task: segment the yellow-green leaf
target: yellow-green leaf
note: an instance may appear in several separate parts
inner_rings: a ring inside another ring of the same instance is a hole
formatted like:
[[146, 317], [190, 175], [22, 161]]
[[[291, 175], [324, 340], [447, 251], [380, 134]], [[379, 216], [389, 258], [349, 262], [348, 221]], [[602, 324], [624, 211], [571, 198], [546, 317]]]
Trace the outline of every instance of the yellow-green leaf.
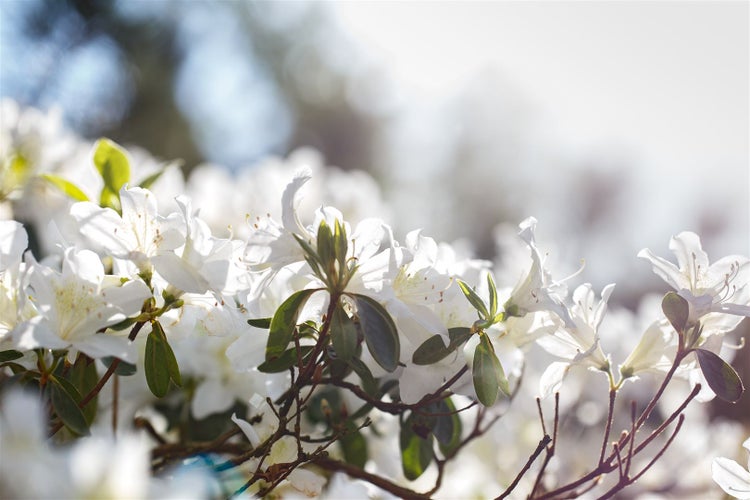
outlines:
[[44, 173], [39, 176], [57, 188], [70, 198], [77, 201], [89, 201], [89, 199], [85, 193], [73, 183], [57, 175], [46, 173]]

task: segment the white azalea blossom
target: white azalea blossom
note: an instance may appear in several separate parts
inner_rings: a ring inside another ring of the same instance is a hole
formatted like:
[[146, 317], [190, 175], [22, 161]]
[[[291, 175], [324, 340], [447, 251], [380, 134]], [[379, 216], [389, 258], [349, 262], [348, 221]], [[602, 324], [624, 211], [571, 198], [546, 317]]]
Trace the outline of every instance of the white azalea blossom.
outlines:
[[[750, 499], [750, 457], [746, 468], [735, 461], [728, 458], [718, 457], [713, 460], [712, 469], [713, 479], [728, 495], [741, 500], [746, 500]], [[750, 456], [750, 438], [743, 443], [743, 447]]]
[[[651, 262], [654, 272], [671, 286], [688, 302], [690, 307], [689, 322], [693, 323], [711, 313], [718, 313], [741, 316], [750, 316], [750, 289], [747, 285], [750, 280], [750, 258], [735, 255], [727, 256], [710, 265], [707, 253], [702, 248], [699, 236], [691, 232], [683, 232], [671, 238], [669, 246], [677, 258], [677, 265], [653, 254], [649, 249], [644, 249], [639, 252], [638, 256]], [[734, 325], [738, 323], [741, 318], [737, 318]]]
[[103, 266], [98, 256], [90, 250], [78, 250], [71, 247], [65, 251], [61, 273], [34, 261], [31, 265], [29, 280], [31, 291], [31, 301], [39, 314], [18, 325], [13, 333], [15, 348], [22, 351], [38, 348], [69, 349], [68, 359], [74, 361], [76, 352], [80, 351], [94, 358], [113, 356], [131, 362], [135, 361], [135, 351], [124, 336], [98, 331], [139, 313], [144, 302], [152, 293], [142, 281], [128, 281], [123, 284], [118, 277], [105, 275]]

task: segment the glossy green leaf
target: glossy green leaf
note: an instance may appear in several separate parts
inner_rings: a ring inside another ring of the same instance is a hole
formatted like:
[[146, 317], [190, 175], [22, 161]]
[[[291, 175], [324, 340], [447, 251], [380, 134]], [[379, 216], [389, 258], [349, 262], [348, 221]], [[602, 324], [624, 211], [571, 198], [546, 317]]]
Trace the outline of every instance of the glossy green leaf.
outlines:
[[284, 301], [274, 314], [269, 327], [269, 335], [265, 353], [265, 360], [269, 361], [279, 356], [285, 351], [292, 340], [297, 323], [298, 316], [310, 296], [320, 289], [308, 289], [297, 291]]
[[662, 309], [665, 315], [677, 332], [682, 333], [688, 321], [689, 315], [689, 304], [685, 299], [675, 292], [668, 292], [664, 297], [662, 301]]
[[168, 343], [166, 335], [160, 323], [158, 322], [152, 322], [152, 331], [156, 332], [163, 343], [166, 354], [165, 358], [169, 375], [171, 379], [177, 386], [181, 386], [181, 376], [178, 364], [175, 356], [171, 347]]
[[[263, 373], [278, 373], [286, 371], [298, 365], [298, 355], [296, 347], [292, 347], [284, 352], [279, 356], [271, 360], [265, 361], [258, 366], [258, 370]], [[304, 361], [313, 349], [313, 346], [300, 346], [300, 352]]]
[[733, 368], [716, 354], [710, 351], [702, 349], [696, 349], [695, 352], [698, 359], [701, 370], [709, 386], [720, 399], [730, 402], [737, 402], [742, 396], [744, 389], [741, 379]]
[[433, 435], [428, 433], [425, 438], [420, 437], [414, 430], [415, 421], [412, 414], [406, 421], [402, 423], [400, 431], [400, 444], [402, 464], [402, 469], [405, 477], [410, 480], [414, 480], [421, 476], [430, 464], [433, 458]]
[[259, 318], [255, 319], [247, 319], [247, 323], [251, 326], [262, 329], [269, 329], [271, 324], [272, 318]]
[[494, 348], [486, 335], [482, 335], [480, 342], [475, 349], [473, 365], [473, 380], [475, 391], [480, 402], [485, 406], [491, 406], [496, 402], [498, 394], [498, 390], [502, 389], [506, 394], [510, 393], [508, 382], [506, 378], [501, 364], [494, 352]]
[[22, 357], [23, 357], [23, 353], [15, 350], [6, 350], [0, 352], [0, 363], [4, 363], [6, 362], [13, 361]]
[[129, 182], [130, 178], [130, 167], [128, 159], [124, 149], [114, 142], [103, 137], [94, 144], [94, 152], [93, 161], [103, 180], [106, 188], [113, 193], [117, 194], [122, 186]]
[[483, 319], [487, 319], [491, 317], [491, 316], [484, 303], [484, 302], [475, 291], [475, 290], [466, 283], [459, 279], [457, 281], [460, 288], [463, 293], [472, 306], [478, 311], [480, 315]]
[[54, 410], [65, 426], [78, 435], [89, 435], [89, 428], [86, 419], [78, 404], [81, 399], [80, 395], [74, 386], [65, 380], [50, 376], [48, 385], [50, 393], [50, 399]]
[[52, 184], [70, 198], [77, 201], [89, 201], [89, 199], [85, 193], [73, 183], [57, 175], [46, 173], [44, 173], [39, 176]]
[[400, 343], [397, 330], [394, 322], [390, 315], [381, 304], [369, 297], [357, 294], [350, 295], [356, 303], [358, 316], [362, 332], [369, 351], [377, 363], [387, 371], [392, 372], [398, 367], [400, 352]]
[[357, 330], [354, 321], [350, 318], [339, 304], [335, 309], [331, 320], [331, 324], [330, 328], [332, 344], [337, 358], [345, 362], [350, 360], [356, 353], [358, 340], [357, 337]]
[[354, 430], [343, 435], [338, 441], [343, 453], [345, 462], [363, 469], [368, 459], [368, 450], [366, 440], [359, 430]]

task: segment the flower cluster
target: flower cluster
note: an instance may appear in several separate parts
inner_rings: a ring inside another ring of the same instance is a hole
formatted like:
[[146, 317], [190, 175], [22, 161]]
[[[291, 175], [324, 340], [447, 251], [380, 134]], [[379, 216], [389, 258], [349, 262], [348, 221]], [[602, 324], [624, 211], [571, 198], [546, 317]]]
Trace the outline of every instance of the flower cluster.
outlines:
[[[160, 164], [145, 153], [131, 154], [107, 138], [90, 145], [48, 124], [50, 118], [5, 101], [0, 154], [0, 450], [14, 459], [0, 461], [0, 493], [6, 496], [225, 497], [251, 495], [358, 497], [387, 493], [397, 496], [507, 496], [519, 491], [532, 498], [570, 497], [594, 488], [608, 497], [633, 484], [665, 457], [684, 421], [683, 411], [693, 399], [740, 400], [744, 386], [721, 350], [726, 337], [750, 311], [750, 258], [728, 256], [711, 265], [697, 235], [683, 232], [671, 240], [677, 266], [645, 249], [640, 254], [673, 289], [661, 299], [661, 311], [607, 314], [614, 284], [597, 291], [586, 282], [567, 292], [571, 277], [556, 280], [536, 242], [536, 219], [522, 221], [516, 235], [497, 243], [518, 249], [501, 262], [477, 260], [458, 246], [439, 242], [417, 230], [397, 239], [372, 181], [362, 173], [332, 173], [309, 151], [270, 162], [234, 182], [216, 167], [201, 166], [186, 180], [175, 164]], [[571, 451], [564, 466], [549, 465], [565, 452], [565, 411], [577, 414], [580, 425], [604, 427], [593, 450]], [[621, 422], [617, 395], [649, 372], [659, 384], [641, 409], [631, 405], [630, 421]], [[573, 403], [590, 398], [586, 371], [603, 373], [609, 392], [607, 408], [592, 419]], [[724, 458], [714, 468], [717, 482], [730, 494], [740, 491], [728, 476], [745, 477]], [[689, 379], [693, 390], [675, 407], [663, 397], [675, 377]], [[478, 470], [488, 476], [468, 487], [464, 476]], [[639, 342], [622, 342], [636, 327], [643, 332]], [[650, 418], [657, 406], [664, 417], [655, 427]], [[521, 427], [538, 415], [541, 425], [533, 429]], [[305, 204], [304, 197], [318, 198], [317, 208]], [[499, 459], [499, 448], [517, 460]]]

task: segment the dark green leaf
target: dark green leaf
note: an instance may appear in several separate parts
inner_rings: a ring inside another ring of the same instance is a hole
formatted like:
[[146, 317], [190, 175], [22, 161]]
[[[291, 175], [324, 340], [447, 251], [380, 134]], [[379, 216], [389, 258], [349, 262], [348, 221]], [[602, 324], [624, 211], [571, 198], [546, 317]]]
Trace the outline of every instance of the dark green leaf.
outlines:
[[247, 323], [251, 326], [262, 329], [269, 329], [270, 327], [272, 318], [260, 318], [256, 319], [247, 319]]
[[710, 351], [702, 349], [696, 349], [695, 352], [704, 376], [710, 387], [717, 396], [724, 401], [733, 402], [737, 402], [741, 397], [744, 391], [742, 382], [735, 370], [727, 363], [714, 353]]
[[460, 288], [471, 305], [478, 311], [480, 315], [483, 319], [487, 319], [491, 318], [491, 316], [484, 303], [484, 302], [475, 291], [474, 289], [470, 287], [467, 283], [459, 279], [457, 281]]
[[177, 385], [181, 385], [181, 377], [175, 356], [168, 342], [161, 326], [157, 321], [152, 324], [152, 330], [147, 339], [145, 353], [144, 364], [146, 380], [150, 390], [156, 397], [164, 397], [168, 392], [170, 380]]
[[103, 179], [105, 187], [113, 193], [118, 194], [121, 187], [129, 181], [130, 177], [130, 168], [128, 159], [124, 150], [117, 144], [107, 139], [101, 138], [94, 146], [94, 163]]
[[464, 344], [474, 334], [470, 328], [466, 327], [456, 327], [448, 329], [450, 342], [450, 346], [454, 349]]
[[[121, 360], [115, 369], [114, 374], [121, 376], [130, 376], [136, 373], [137, 370], [136, 365], [125, 362]], [[115, 358], [109, 356], [100, 359], [107, 369], [115, 359]]]
[[494, 348], [486, 335], [481, 335], [480, 342], [475, 349], [473, 365], [473, 380], [475, 391], [480, 402], [485, 406], [491, 406], [496, 402], [498, 394], [498, 389], [502, 389], [506, 394], [510, 392], [505, 374], [501, 364], [494, 352]]
[[335, 309], [332, 317], [330, 329], [332, 344], [338, 359], [345, 361], [350, 360], [356, 353], [358, 340], [357, 337], [357, 330], [353, 320], [350, 318], [339, 304]]
[[[69, 379], [71, 384], [80, 391], [81, 395], [85, 395], [92, 391], [99, 381], [99, 376], [96, 368], [96, 364], [92, 360], [81, 354], [80, 353], [69, 373]], [[82, 410], [88, 426], [92, 423], [96, 415], [98, 396], [95, 396]]]
[[358, 429], [343, 435], [338, 441], [342, 449], [345, 462], [356, 466], [363, 469], [368, 459], [368, 454], [367, 443], [364, 437]]
[[378, 385], [373, 375], [367, 366], [358, 357], [352, 357], [348, 362], [348, 364], [356, 374], [360, 377], [362, 389], [371, 396], [376, 397], [380, 397]]
[[412, 414], [406, 421], [402, 423], [400, 431], [400, 444], [402, 463], [402, 469], [406, 478], [410, 480], [414, 480], [421, 476], [430, 464], [433, 458], [433, 438], [432, 434], [428, 434], [425, 438], [420, 437], [414, 430], [414, 426], [415, 422]]
[[435, 334], [422, 343], [415, 351], [412, 357], [413, 364], [422, 365], [428, 365], [436, 363], [449, 355], [453, 351], [450, 347], [445, 345], [443, 336]]
[[23, 357], [23, 353], [15, 350], [7, 350], [0, 352], [0, 363], [4, 363], [6, 362], [13, 361], [22, 357]]
[[266, 361], [269, 361], [279, 356], [285, 351], [292, 340], [297, 323], [298, 316], [304, 305], [312, 294], [320, 289], [306, 289], [294, 293], [282, 303], [275, 313], [271, 321], [265, 355]]
[[369, 297], [352, 293], [351, 297], [355, 300], [357, 308], [357, 314], [368, 349], [377, 363], [387, 371], [392, 372], [398, 367], [400, 352], [400, 343], [396, 327], [390, 315], [381, 304]]
[[675, 292], [668, 292], [664, 297], [662, 303], [662, 310], [667, 318], [678, 333], [682, 333], [688, 321], [689, 315], [689, 304], [685, 299]]
[[48, 386], [50, 391], [50, 396], [53, 408], [65, 426], [78, 435], [89, 435], [89, 428], [86, 419], [78, 404], [81, 399], [80, 395], [72, 384], [56, 377], [50, 377]]
[[[277, 357], [271, 360], [263, 362], [258, 368], [259, 371], [265, 373], [278, 373], [286, 371], [290, 368], [298, 365], [298, 356], [296, 347], [292, 347]], [[299, 346], [303, 361], [312, 350], [314, 346]]]
[[44, 173], [39, 176], [49, 182], [70, 198], [77, 201], [89, 201], [89, 199], [85, 193], [73, 183], [57, 175], [46, 173]]
[[438, 441], [441, 451], [445, 454], [452, 452], [460, 443], [462, 431], [462, 425], [461, 420], [451, 399], [447, 398], [440, 401], [438, 407], [438, 411], [439, 415], [436, 416], [436, 423], [433, 432]]

